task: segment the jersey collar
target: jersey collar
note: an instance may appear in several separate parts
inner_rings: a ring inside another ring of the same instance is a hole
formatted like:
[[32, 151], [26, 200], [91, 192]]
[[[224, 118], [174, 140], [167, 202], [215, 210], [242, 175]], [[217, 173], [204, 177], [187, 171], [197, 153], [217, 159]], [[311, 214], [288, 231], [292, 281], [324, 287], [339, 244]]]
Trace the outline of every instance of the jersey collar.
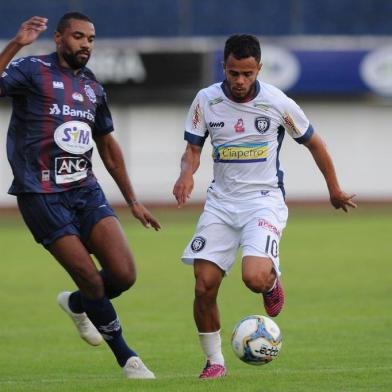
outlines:
[[[227, 81], [226, 80], [226, 78], [221, 84], [220, 86], [223, 92], [228, 99], [231, 100], [231, 99], [228, 92], [226, 85]], [[256, 80], [256, 88], [255, 93], [253, 97], [249, 102], [255, 99], [260, 92], [261, 87], [260, 84], [258, 80]]]

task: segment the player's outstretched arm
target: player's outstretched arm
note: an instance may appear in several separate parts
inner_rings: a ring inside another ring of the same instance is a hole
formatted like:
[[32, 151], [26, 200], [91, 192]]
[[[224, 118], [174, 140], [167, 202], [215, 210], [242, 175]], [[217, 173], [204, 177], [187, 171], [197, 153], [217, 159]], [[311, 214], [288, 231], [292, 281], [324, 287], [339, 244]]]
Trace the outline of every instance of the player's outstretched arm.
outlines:
[[337, 209], [342, 209], [346, 212], [348, 212], [348, 207], [357, 208], [357, 206], [353, 199], [356, 195], [350, 195], [342, 191], [338, 182], [336, 173], [331, 156], [330, 155], [323, 140], [318, 134], [314, 133], [310, 139], [304, 144], [310, 151], [316, 163], [323, 175], [326, 181], [330, 196], [331, 204]]
[[159, 223], [148, 210], [148, 209], [135, 199], [136, 197], [127, 172], [121, 149], [118, 143], [111, 134], [95, 137], [97, 148], [106, 168], [118, 186], [129, 206], [135, 218], [139, 220], [145, 228], [153, 227], [157, 232], [161, 227]]
[[182, 157], [181, 162], [181, 171], [180, 175], [175, 184], [173, 190], [173, 194], [177, 200], [177, 204], [179, 208], [183, 206], [190, 197], [194, 184], [193, 175], [199, 167], [202, 148], [201, 146], [195, 145], [188, 143], [185, 151]]
[[35, 16], [22, 23], [16, 35], [8, 44], [5, 48], [0, 54], [0, 74], [2, 74], [4, 70], [19, 50], [23, 47], [30, 44], [36, 40], [42, 32], [44, 32], [47, 28], [47, 19], [42, 17]]

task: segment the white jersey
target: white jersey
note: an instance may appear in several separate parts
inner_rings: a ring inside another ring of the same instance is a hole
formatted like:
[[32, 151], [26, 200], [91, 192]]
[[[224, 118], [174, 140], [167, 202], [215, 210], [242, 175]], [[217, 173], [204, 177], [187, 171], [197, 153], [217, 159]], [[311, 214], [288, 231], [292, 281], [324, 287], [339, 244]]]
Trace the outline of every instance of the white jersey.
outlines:
[[281, 189], [284, 194], [283, 181], [283, 171], [279, 162], [279, 153], [285, 131], [299, 143], [309, 140], [313, 132], [312, 126], [300, 107], [280, 90], [273, 86], [262, 82], [257, 82], [257, 93], [254, 99], [245, 103], [238, 103], [231, 100], [225, 95], [222, 83], [217, 83], [199, 91], [191, 106], [186, 120], [185, 139], [189, 143], [202, 146], [206, 138], [210, 135], [213, 150], [214, 170], [214, 179], [211, 184], [210, 189], [223, 197], [235, 199], [248, 199], [260, 196], [263, 192]]

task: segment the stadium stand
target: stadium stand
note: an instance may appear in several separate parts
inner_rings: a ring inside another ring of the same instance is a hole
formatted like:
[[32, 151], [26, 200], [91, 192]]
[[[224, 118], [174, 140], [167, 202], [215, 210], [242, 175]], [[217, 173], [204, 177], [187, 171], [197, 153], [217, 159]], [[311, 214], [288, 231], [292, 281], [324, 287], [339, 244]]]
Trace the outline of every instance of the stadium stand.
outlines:
[[297, 35], [386, 35], [392, 34], [392, 25], [390, 21], [392, 14], [392, 2], [388, 0], [325, 0], [321, 2], [310, 0], [275, 0], [271, 2], [256, 0], [231, 1], [219, 0], [157, 0], [151, 1], [129, 0], [113, 0], [109, 2], [102, 0], [59, 0], [55, 1], [43, 0], [20, 0], [16, 2], [0, 2], [0, 11], [3, 20], [0, 29], [0, 38], [8, 38], [13, 34], [15, 26], [32, 14], [41, 14], [50, 18], [49, 31], [53, 31], [55, 22], [59, 15], [70, 10], [76, 10], [86, 13], [95, 21], [100, 37], [112, 38], [117, 37], [146, 37], [223, 36], [236, 31], [246, 31], [257, 35], [272, 36]]

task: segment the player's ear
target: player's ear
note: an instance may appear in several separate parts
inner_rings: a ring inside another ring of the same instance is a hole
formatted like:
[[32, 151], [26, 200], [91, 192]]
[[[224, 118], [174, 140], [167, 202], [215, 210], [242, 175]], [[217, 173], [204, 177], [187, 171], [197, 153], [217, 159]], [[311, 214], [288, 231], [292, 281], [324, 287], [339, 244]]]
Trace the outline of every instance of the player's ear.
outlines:
[[56, 46], [60, 46], [61, 44], [61, 40], [62, 36], [60, 32], [56, 31], [55, 30], [54, 36], [54, 40], [56, 44]]
[[258, 68], [259, 73], [261, 69], [263, 67], [263, 63], [261, 62], [260, 61]]

